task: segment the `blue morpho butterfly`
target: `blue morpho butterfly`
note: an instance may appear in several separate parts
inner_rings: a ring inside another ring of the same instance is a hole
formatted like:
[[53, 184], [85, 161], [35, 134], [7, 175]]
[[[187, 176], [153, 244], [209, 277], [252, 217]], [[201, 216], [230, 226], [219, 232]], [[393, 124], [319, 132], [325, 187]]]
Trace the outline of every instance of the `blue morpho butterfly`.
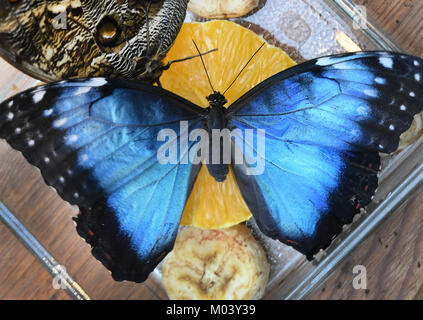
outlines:
[[[35, 88], [12, 97], [0, 104], [0, 136], [16, 149], [21, 151], [28, 161], [39, 168], [47, 184], [52, 185], [66, 201], [79, 206], [81, 212], [76, 219], [78, 232], [93, 248], [93, 254], [109, 269], [116, 280], [143, 281], [173, 246], [184, 206], [200, 168], [198, 163], [159, 164], [156, 153], [164, 144], [157, 139], [160, 130], [170, 128], [178, 132], [181, 121], [185, 121], [189, 132], [202, 127], [209, 133], [214, 129], [265, 129], [265, 154], [259, 155], [265, 163], [264, 173], [251, 176], [248, 158], [258, 154], [254, 146], [240, 139], [231, 139], [232, 148], [244, 148], [244, 163], [231, 163], [241, 192], [263, 233], [293, 247], [310, 258], [319, 250], [326, 247], [359, 210], [370, 202], [378, 183], [379, 153], [390, 153], [396, 150], [400, 136], [410, 125], [414, 115], [423, 110], [423, 60], [412, 56], [385, 52], [359, 52], [319, 58], [291, 68], [267, 79], [225, 109], [225, 97], [216, 91], [208, 97], [211, 106], [205, 110], [164, 89], [129, 81], [98, 78], [60, 82]], [[225, 180], [228, 164], [208, 165], [210, 174], [220, 181]], [[197, 141], [189, 141], [179, 154], [196, 153], [202, 144]], [[179, 143], [180, 135], [172, 143]]]

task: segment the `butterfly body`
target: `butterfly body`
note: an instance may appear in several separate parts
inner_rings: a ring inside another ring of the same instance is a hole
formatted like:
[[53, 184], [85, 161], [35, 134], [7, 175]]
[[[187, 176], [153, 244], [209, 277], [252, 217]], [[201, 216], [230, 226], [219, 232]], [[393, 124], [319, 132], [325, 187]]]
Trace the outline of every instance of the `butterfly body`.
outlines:
[[[377, 187], [381, 153], [393, 153], [398, 146], [400, 136], [410, 125], [415, 114], [423, 110], [423, 60], [412, 56], [383, 52], [362, 52], [319, 58], [302, 64], [267, 79], [226, 108], [224, 96], [216, 92], [209, 96], [210, 108], [204, 109], [163, 89], [129, 81], [98, 78], [61, 82], [40, 87], [21, 93], [0, 104], [0, 135], [40, 170], [46, 182], [57, 190], [63, 199], [79, 206], [81, 212], [77, 219], [77, 230], [93, 248], [93, 254], [109, 269], [116, 280], [144, 281], [157, 264], [173, 246], [184, 207], [202, 164], [190, 160], [203, 148], [202, 140], [185, 138], [203, 130], [209, 144], [214, 131], [230, 131], [229, 136], [218, 136], [217, 143], [211, 143], [207, 166], [210, 174], [218, 181], [224, 181], [230, 165], [242, 195], [263, 234], [293, 247], [311, 259], [316, 252], [327, 247], [345, 224], [351, 223], [354, 215], [369, 204]], [[228, 158], [222, 157], [226, 141], [232, 154]], [[247, 130], [257, 132], [257, 138], [249, 140]], [[169, 152], [159, 157], [163, 143], [167, 145]], [[242, 150], [241, 161], [237, 161], [237, 151]], [[161, 139], [164, 131], [170, 133], [167, 139]], [[261, 133], [265, 143], [258, 143]], [[213, 163], [213, 154], [218, 161]], [[178, 156], [171, 150], [178, 150]]]
[[151, 84], [158, 80], [165, 67], [161, 61], [174, 41], [184, 20], [188, 0], [176, 0], [146, 1], [124, 0], [126, 1], [106, 0], [99, 1], [81, 0], [42, 1], [38, 0], [20, 1], [0, 0], [0, 55], [10, 63], [31, 76], [47, 82], [63, 79], [103, 76], [134, 79]]
[[[207, 110], [208, 113], [206, 117], [206, 126], [208, 134], [209, 150], [209, 154], [207, 163], [207, 167], [210, 174], [216, 181], [221, 182], [225, 181], [226, 177], [229, 172], [229, 165], [228, 161], [223, 161], [224, 155], [224, 139], [229, 139], [229, 137], [219, 137], [223, 130], [227, 129], [227, 109], [223, 106], [228, 102], [220, 92], [215, 92], [207, 97], [210, 104], [209, 108]], [[219, 153], [218, 161], [213, 161], [213, 154]], [[213, 137], [214, 133], [219, 135], [218, 144]]]

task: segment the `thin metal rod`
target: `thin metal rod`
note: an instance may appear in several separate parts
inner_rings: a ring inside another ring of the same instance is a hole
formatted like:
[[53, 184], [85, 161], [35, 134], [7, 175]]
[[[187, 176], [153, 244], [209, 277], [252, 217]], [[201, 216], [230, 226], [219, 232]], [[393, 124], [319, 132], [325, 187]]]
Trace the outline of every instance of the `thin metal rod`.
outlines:
[[[60, 277], [60, 284], [62, 287], [72, 299], [79, 300], [90, 300], [90, 298], [78, 284], [65, 272], [61, 272], [62, 266], [57, 261], [41, 244], [9, 210], [0, 200], [0, 221], [4, 223], [24, 245], [42, 264], [51, 275], [54, 278]], [[52, 280], [52, 287], [53, 285], [53, 279]]]

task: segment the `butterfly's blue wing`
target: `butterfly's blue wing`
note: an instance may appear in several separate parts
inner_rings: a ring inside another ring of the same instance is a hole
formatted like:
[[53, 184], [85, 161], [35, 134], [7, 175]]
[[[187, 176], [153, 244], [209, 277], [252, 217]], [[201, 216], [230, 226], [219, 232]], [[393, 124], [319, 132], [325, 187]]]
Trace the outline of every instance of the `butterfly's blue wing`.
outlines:
[[[110, 270], [116, 280], [143, 281], [173, 245], [184, 206], [198, 172], [198, 167], [181, 160], [190, 151], [194, 153], [198, 145], [192, 142], [180, 146], [180, 157], [175, 164], [159, 164], [157, 156], [158, 149], [165, 142], [157, 140], [161, 129], [171, 129], [180, 134], [180, 121], [187, 121], [188, 130], [200, 127], [203, 110], [180, 98], [162, 89], [121, 81], [95, 78], [88, 80], [64, 82], [39, 87], [14, 96], [0, 105], [0, 137], [4, 138], [16, 149], [22, 152], [31, 163], [38, 167], [47, 183], [55, 188], [64, 199], [79, 206], [81, 212], [76, 220], [78, 232], [93, 246], [93, 253]], [[167, 140], [169, 144], [179, 144], [179, 137]]]
[[397, 149], [400, 136], [410, 125], [414, 115], [423, 110], [423, 61], [412, 56], [379, 52], [369, 52], [333, 56], [313, 60], [276, 75], [261, 84], [242, 97], [228, 109], [229, 129], [265, 129], [265, 152], [260, 153], [256, 145], [248, 144], [242, 136], [232, 140], [234, 147], [239, 149], [245, 146], [244, 157], [252, 163], [256, 156], [266, 165], [263, 174], [249, 175], [252, 171], [248, 162], [233, 164], [235, 175], [242, 193], [263, 232], [268, 235], [292, 246], [310, 258], [320, 249], [328, 246], [334, 236], [340, 232], [343, 225], [351, 222], [355, 213], [370, 202], [378, 183], [378, 171], [380, 166], [379, 153], [391, 153]]

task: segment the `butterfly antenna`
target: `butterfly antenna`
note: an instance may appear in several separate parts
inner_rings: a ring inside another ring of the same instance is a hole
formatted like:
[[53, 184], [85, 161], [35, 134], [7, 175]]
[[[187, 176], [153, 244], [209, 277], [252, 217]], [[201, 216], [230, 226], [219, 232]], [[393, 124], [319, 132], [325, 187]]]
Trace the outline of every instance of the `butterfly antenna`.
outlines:
[[191, 56], [186, 57], [184, 58], [173, 60], [168, 62], [164, 68], [165, 70], [169, 69], [170, 66], [174, 63], [182, 62], [188, 60], [189, 60], [202, 56], [206, 55], [213, 52], [218, 51], [217, 47], [216, 49], [213, 49], [206, 52]]
[[230, 89], [237, 80], [242, 73], [252, 60], [263, 47], [265, 44], [264, 42], [255, 52], [247, 62], [235, 78], [229, 86], [224, 92], [223, 95]]
[[208, 72], [206, 67], [201, 53], [197, 45], [193, 39], [192, 42], [193, 42], [196, 49], [197, 50], [200, 57], [205, 71], [210, 85], [213, 92], [217, 92], [215, 91], [213, 86]]

